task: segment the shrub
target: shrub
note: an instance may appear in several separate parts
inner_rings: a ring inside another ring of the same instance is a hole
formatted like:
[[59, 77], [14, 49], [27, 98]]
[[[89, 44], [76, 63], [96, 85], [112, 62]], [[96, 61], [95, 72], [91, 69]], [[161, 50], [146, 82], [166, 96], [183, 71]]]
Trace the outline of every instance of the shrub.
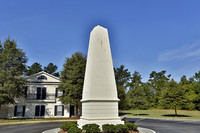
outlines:
[[136, 131], [137, 130], [137, 126], [133, 123], [126, 121], [125, 122], [125, 126], [129, 129], [127, 130], [131, 130]]
[[125, 125], [121, 124], [117, 124], [116, 127], [116, 131], [119, 133], [127, 133], [128, 131], [128, 129]]
[[77, 127], [77, 123], [73, 122], [67, 122], [63, 124], [62, 124], [60, 128], [66, 131], [67, 131], [72, 127]]
[[95, 124], [87, 124], [83, 126], [83, 131], [84, 129], [86, 133], [96, 133], [100, 132], [100, 130], [99, 125]]
[[112, 124], [106, 124], [102, 125], [102, 130], [107, 133], [115, 133], [116, 131], [116, 126]]
[[80, 128], [76, 127], [71, 127], [68, 131], [67, 129], [67, 133], [82, 133], [82, 130]]

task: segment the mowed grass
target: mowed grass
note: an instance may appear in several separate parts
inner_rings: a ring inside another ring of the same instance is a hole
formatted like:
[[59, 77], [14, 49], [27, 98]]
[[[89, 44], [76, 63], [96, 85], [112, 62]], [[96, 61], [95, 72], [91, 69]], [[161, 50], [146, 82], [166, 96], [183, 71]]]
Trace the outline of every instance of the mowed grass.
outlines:
[[19, 122], [34, 121], [49, 121], [60, 120], [64, 120], [62, 121], [67, 120], [75, 120], [80, 118], [78, 117], [73, 117], [71, 118], [40, 118], [36, 119], [38, 118], [28, 119], [0, 119], [0, 123], [6, 123], [15, 122]]
[[126, 110], [120, 111], [120, 114], [123, 115], [133, 116], [142, 117], [160, 118], [177, 119], [200, 119], [200, 111], [194, 111], [180, 110], [176, 111], [178, 112], [178, 116], [176, 118], [175, 113], [175, 111], [173, 110], [157, 109], [152, 109], [150, 110]]
[[[200, 121], [200, 111], [194, 111], [180, 110], [176, 111], [178, 112], [178, 117], [175, 117], [174, 112], [174, 110], [156, 109], [152, 109], [150, 110], [122, 110], [120, 111], [120, 115], [126, 115], [131, 116], [144, 117], [159, 118], [176, 119], [199, 119]], [[79, 119], [79, 117], [76, 117], [72, 118], [50, 118], [32, 119], [0, 119], [0, 123], [17, 122], [35, 121], [47, 121], [60, 120], [64, 120], [75, 119], [73, 120]]]

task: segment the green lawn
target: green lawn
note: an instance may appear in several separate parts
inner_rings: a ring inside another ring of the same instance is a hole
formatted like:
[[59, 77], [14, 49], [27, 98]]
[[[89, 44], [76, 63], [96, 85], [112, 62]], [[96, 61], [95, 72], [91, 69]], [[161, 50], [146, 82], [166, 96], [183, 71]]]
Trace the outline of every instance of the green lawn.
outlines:
[[20, 122], [33, 121], [47, 121], [60, 120], [71, 120], [80, 119], [78, 118], [74, 117], [76, 118], [43, 118], [35, 119], [37, 118], [29, 119], [0, 119], [0, 123], [16, 122]]
[[[151, 110], [128, 110], [120, 111], [120, 114], [123, 115], [133, 116], [144, 117], [162, 118], [171, 118], [180, 119], [178, 118], [183, 119], [200, 119], [200, 111], [190, 111], [182, 110], [178, 110], [178, 117], [175, 117], [174, 112], [174, 110], [170, 110], [158, 109], [153, 109]], [[137, 115], [138, 114], [140, 115]]]
[[[123, 115], [133, 116], [142, 117], [160, 118], [167, 118], [172, 119], [170, 118], [179, 119], [200, 119], [200, 111], [190, 111], [182, 110], [178, 110], [178, 117], [175, 117], [174, 114], [174, 110], [155, 109], [151, 109], [153, 110], [126, 110], [120, 111], [120, 114]], [[35, 121], [44, 121], [61, 120], [77, 119], [79, 118], [43, 118], [39, 119], [0, 119], [0, 123], [14, 122], [18, 122]], [[140, 115], [137, 115], [138, 114]]]

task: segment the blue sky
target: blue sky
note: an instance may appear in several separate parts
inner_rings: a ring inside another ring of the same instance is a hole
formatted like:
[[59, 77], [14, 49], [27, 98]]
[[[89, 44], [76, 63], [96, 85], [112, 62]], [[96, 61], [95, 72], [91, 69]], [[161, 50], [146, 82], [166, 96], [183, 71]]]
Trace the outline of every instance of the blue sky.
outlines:
[[89, 35], [94, 26], [100, 25], [108, 29], [109, 34], [114, 66], [118, 67], [123, 64], [132, 72], [139, 71], [144, 81], [148, 80], [150, 72], [157, 71], [167, 70], [167, 74], [172, 74], [172, 77], [178, 82], [183, 74], [190, 78], [196, 72], [200, 70], [200, 1], [196, 0], [128, 0], [124, 1], [110, 0], [103, 0], [99, 1], [95, 0], [70, 0], [72, 1], [63, 0], [0, 0], [0, 39], [2, 42], [9, 36], [17, 41], [18, 46], [24, 50], [29, 60], [28, 65], [38, 62], [44, 66], [51, 62], [57, 65], [61, 71], [66, 57], [70, 57], [74, 52], [79, 51], [87, 54], [89, 39]]

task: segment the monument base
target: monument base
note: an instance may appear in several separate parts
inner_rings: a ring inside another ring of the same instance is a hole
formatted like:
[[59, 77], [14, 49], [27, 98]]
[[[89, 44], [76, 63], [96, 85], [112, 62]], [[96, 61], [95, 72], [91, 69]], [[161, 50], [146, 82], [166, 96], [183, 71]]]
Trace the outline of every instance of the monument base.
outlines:
[[92, 120], [86, 119], [82, 119], [81, 117], [81, 119], [77, 121], [78, 127], [82, 129], [82, 125], [83, 126], [87, 124], [94, 124], [94, 123], [99, 125], [101, 130], [102, 130], [102, 125], [107, 124], [111, 124], [115, 125], [120, 124], [124, 124], [124, 121], [121, 120], [120, 117], [116, 119], [90, 119]]

